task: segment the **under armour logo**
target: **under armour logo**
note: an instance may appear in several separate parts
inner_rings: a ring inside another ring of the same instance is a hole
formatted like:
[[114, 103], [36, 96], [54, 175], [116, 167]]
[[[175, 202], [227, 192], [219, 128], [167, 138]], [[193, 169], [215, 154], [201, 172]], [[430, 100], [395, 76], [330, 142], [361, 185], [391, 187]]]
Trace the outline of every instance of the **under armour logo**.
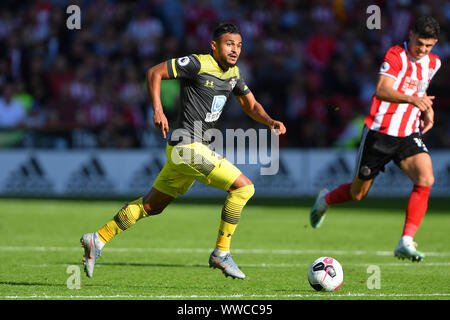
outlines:
[[206, 87], [213, 88], [214, 84], [214, 82], [212, 81], [206, 80], [205, 85]]

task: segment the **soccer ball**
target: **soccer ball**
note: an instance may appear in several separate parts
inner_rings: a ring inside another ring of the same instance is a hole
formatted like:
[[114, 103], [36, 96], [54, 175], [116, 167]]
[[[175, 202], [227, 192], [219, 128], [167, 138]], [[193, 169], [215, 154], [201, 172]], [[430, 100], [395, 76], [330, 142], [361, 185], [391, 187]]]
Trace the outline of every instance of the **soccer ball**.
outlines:
[[308, 272], [308, 280], [310, 284], [315, 290], [319, 291], [323, 290], [328, 291], [334, 291], [338, 289], [341, 285], [343, 281], [343, 270], [341, 264], [337, 260], [330, 257], [320, 257], [313, 262], [310, 266]]

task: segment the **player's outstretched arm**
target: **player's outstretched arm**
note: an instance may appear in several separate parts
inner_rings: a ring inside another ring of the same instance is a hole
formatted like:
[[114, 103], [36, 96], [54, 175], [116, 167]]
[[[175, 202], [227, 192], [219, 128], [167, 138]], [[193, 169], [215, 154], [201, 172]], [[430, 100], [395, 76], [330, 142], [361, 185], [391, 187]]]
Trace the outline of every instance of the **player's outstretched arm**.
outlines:
[[408, 96], [394, 89], [395, 79], [384, 75], [380, 75], [377, 85], [375, 94], [377, 99], [393, 103], [407, 103], [412, 104], [418, 108], [422, 111], [424, 111], [432, 107], [434, 96], [429, 96], [425, 95], [422, 97]]
[[164, 138], [166, 138], [166, 134], [168, 133], [169, 129], [168, 121], [164, 113], [160, 95], [161, 89], [161, 80], [169, 79], [169, 75], [166, 62], [163, 62], [149, 69], [147, 73], [147, 81], [148, 91], [154, 112], [153, 119], [155, 126], [161, 129]]
[[286, 129], [283, 123], [279, 121], [272, 119], [265, 111], [261, 104], [257, 102], [253, 94], [251, 92], [245, 95], [236, 96], [236, 98], [246, 114], [256, 121], [266, 125], [272, 130], [279, 134], [286, 134]]

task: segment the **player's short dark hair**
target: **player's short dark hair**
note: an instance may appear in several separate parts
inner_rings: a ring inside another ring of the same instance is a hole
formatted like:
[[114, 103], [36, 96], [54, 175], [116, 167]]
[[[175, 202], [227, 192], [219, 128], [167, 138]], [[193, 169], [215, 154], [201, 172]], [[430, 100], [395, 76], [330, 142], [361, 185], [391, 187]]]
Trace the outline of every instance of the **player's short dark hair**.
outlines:
[[215, 28], [213, 32], [213, 39], [214, 41], [218, 41], [221, 35], [225, 34], [226, 33], [236, 34], [240, 34], [240, 30], [239, 30], [238, 26], [232, 23], [222, 23], [215, 27]]
[[440, 32], [440, 28], [439, 24], [436, 19], [431, 16], [422, 16], [417, 19], [417, 20], [414, 26], [413, 31], [415, 33], [421, 38], [427, 39], [432, 38], [438, 39], [439, 34]]

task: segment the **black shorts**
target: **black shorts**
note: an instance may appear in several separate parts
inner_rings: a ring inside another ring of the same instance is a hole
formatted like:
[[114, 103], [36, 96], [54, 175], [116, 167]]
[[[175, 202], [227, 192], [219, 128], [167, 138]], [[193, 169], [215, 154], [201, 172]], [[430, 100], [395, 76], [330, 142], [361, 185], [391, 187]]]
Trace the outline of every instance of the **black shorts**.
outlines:
[[371, 130], [365, 127], [363, 133], [361, 142], [357, 157], [355, 172], [355, 177], [364, 180], [370, 180], [376, 177], [380, 171], [384, 171], [385, 165], [389, 163], [392, 160], [399, 166], [400, 161], [404, 159], [419, 153], [428, 153], [428, 150], [422, 140], [420, 133], [415, 133], [406, 137], [397, 137]]

